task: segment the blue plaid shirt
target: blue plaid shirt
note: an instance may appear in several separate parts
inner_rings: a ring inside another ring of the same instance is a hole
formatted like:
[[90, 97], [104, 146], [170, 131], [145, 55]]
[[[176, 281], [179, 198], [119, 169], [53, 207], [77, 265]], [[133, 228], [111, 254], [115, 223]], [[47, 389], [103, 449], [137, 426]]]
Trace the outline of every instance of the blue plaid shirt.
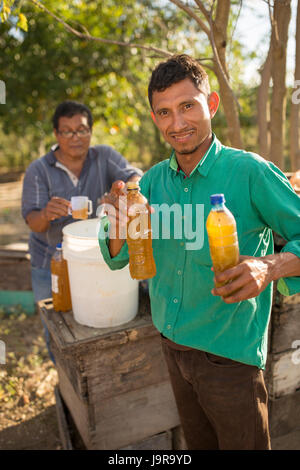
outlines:
[[[141, 171], [129, 165], [125, 158], [110, 146], [100, 145], [90, 147], [80, 175], [78, 179], [58, 162], [54, 155], [57, 145], [52, 147], [50, 152], [30, 164], [24, 177], [22, 199], [22, 215], [25, 220], [27, 215], [34, 210], [42, 210], [53, 196], [59, 197], [69, 200], [72, 196], [85, 195], [93, 202], [93, 213], [90, 217], [95, 217], [99, 198], [110, 189], [113, 182], [119, 179], [126, 182], [130, 177], [136, 174], [142, 175]], [[29, 240], [29, 249], [32, 266], [50, 269], [50, 260], [55, 250], [56, 244], [62, 242], [62, 230], [65, 225], [74, 222], [71, 215], [54, 220], [46, 232], [31, 232]]]

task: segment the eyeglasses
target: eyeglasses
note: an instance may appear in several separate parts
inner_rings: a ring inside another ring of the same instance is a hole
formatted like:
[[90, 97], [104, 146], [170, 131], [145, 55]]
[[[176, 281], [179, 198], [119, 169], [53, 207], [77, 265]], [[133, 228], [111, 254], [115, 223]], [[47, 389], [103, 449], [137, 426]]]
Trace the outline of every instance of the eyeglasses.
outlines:
[[85, 137], [89, 135], [90, 135], [91, 132], [90, 129], [79, 129], [81, 130], [73, 131], [58, 131], [58, 132], [62, 137], [67, 138], [72, 138], [74, 134], [75, 135], [78, 137]]

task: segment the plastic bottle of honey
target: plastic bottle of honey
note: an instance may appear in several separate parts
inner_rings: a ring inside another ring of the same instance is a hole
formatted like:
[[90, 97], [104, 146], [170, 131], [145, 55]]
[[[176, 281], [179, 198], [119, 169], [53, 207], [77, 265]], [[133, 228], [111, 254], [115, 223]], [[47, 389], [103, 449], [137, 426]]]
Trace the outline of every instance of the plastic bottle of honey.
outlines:
[[52, 292], [53, 304], [54, 310], [64, 312], [68, 311], [72, 309], [69, 281], [67, 262], [62, 255], [62, 248], [61, 244], [57, 244], [55, 253], [52, 257], [51, 262], [51, 276]]
[[138, 183], [130, 182], [127, 185], [127, 211], [128, 215], [127, 230], [127, 240], [129, 255], [129, 266], [130, 274], [133, 279], [144, 280], [154, 277], [156, 273], [156, 265], [153, 257], [152, 244], [152, 236], [150, 214], [147, 205], [147, 200], [140, 192]]
[[[206, 224], [209, 242], [210, 253], [215, 273], [221, 272], [238, 264], [239, 260], [239, 248], [235, 218], [225, 205], [225, 201], [224, 194], [215, 194], [210, 196], [212, 207], [207, 219]], [[216, 284], [216, 287], [220, 287], [223, 284]]]

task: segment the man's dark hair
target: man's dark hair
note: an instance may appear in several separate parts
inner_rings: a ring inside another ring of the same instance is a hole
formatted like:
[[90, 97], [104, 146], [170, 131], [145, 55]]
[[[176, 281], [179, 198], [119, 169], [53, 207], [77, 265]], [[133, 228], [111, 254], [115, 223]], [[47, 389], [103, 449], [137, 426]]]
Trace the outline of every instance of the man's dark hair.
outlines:
[[78, 102], [68, 100], [70, 101], [65, 101], [59, 104], [56, 109], [52, 118], [52, 121], [54, 129], [58, 130], [59, 120], [60, 117], [68, 117], [70, 118], [78, 114], [86, 116], [88, 120], [88, 124], [90, 129], [92, 128], [93, 124], [93, 119], [92, 114], [89, 108], [85, 105]]
[[152, 100], [153, 92], [156, 91], [161, 92], [168, 88], [172, 85], [188, 78], [192, 81], [196, 88], [204, 87], [209, 94], [210, 92], [208, 78], [207, 74], [201, 65], [193, 58], [185, 54], [171, 56], [167, 61], [159, 63], [153, 71], [148, 88], [148, 97], [151, 108], [152, 108]]

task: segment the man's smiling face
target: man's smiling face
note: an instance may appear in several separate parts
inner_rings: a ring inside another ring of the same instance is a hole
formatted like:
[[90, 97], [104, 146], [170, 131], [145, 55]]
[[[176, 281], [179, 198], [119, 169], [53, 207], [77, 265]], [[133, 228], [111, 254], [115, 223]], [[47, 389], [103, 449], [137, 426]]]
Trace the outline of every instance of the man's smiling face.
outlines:
[[211, 120], [215, 113], [218, 106], [214, 102], [216, 94], [212, 93], [209, 96], [206, 91], [197, 89], [191, 80], [187, 78], [172, 85], [163, 91], [153, 91], [152, 104], [155, 121], [164, 138], [173, 148], [177, 155], [184, 155], [201, 154], [201, 148], [211, 136]]

